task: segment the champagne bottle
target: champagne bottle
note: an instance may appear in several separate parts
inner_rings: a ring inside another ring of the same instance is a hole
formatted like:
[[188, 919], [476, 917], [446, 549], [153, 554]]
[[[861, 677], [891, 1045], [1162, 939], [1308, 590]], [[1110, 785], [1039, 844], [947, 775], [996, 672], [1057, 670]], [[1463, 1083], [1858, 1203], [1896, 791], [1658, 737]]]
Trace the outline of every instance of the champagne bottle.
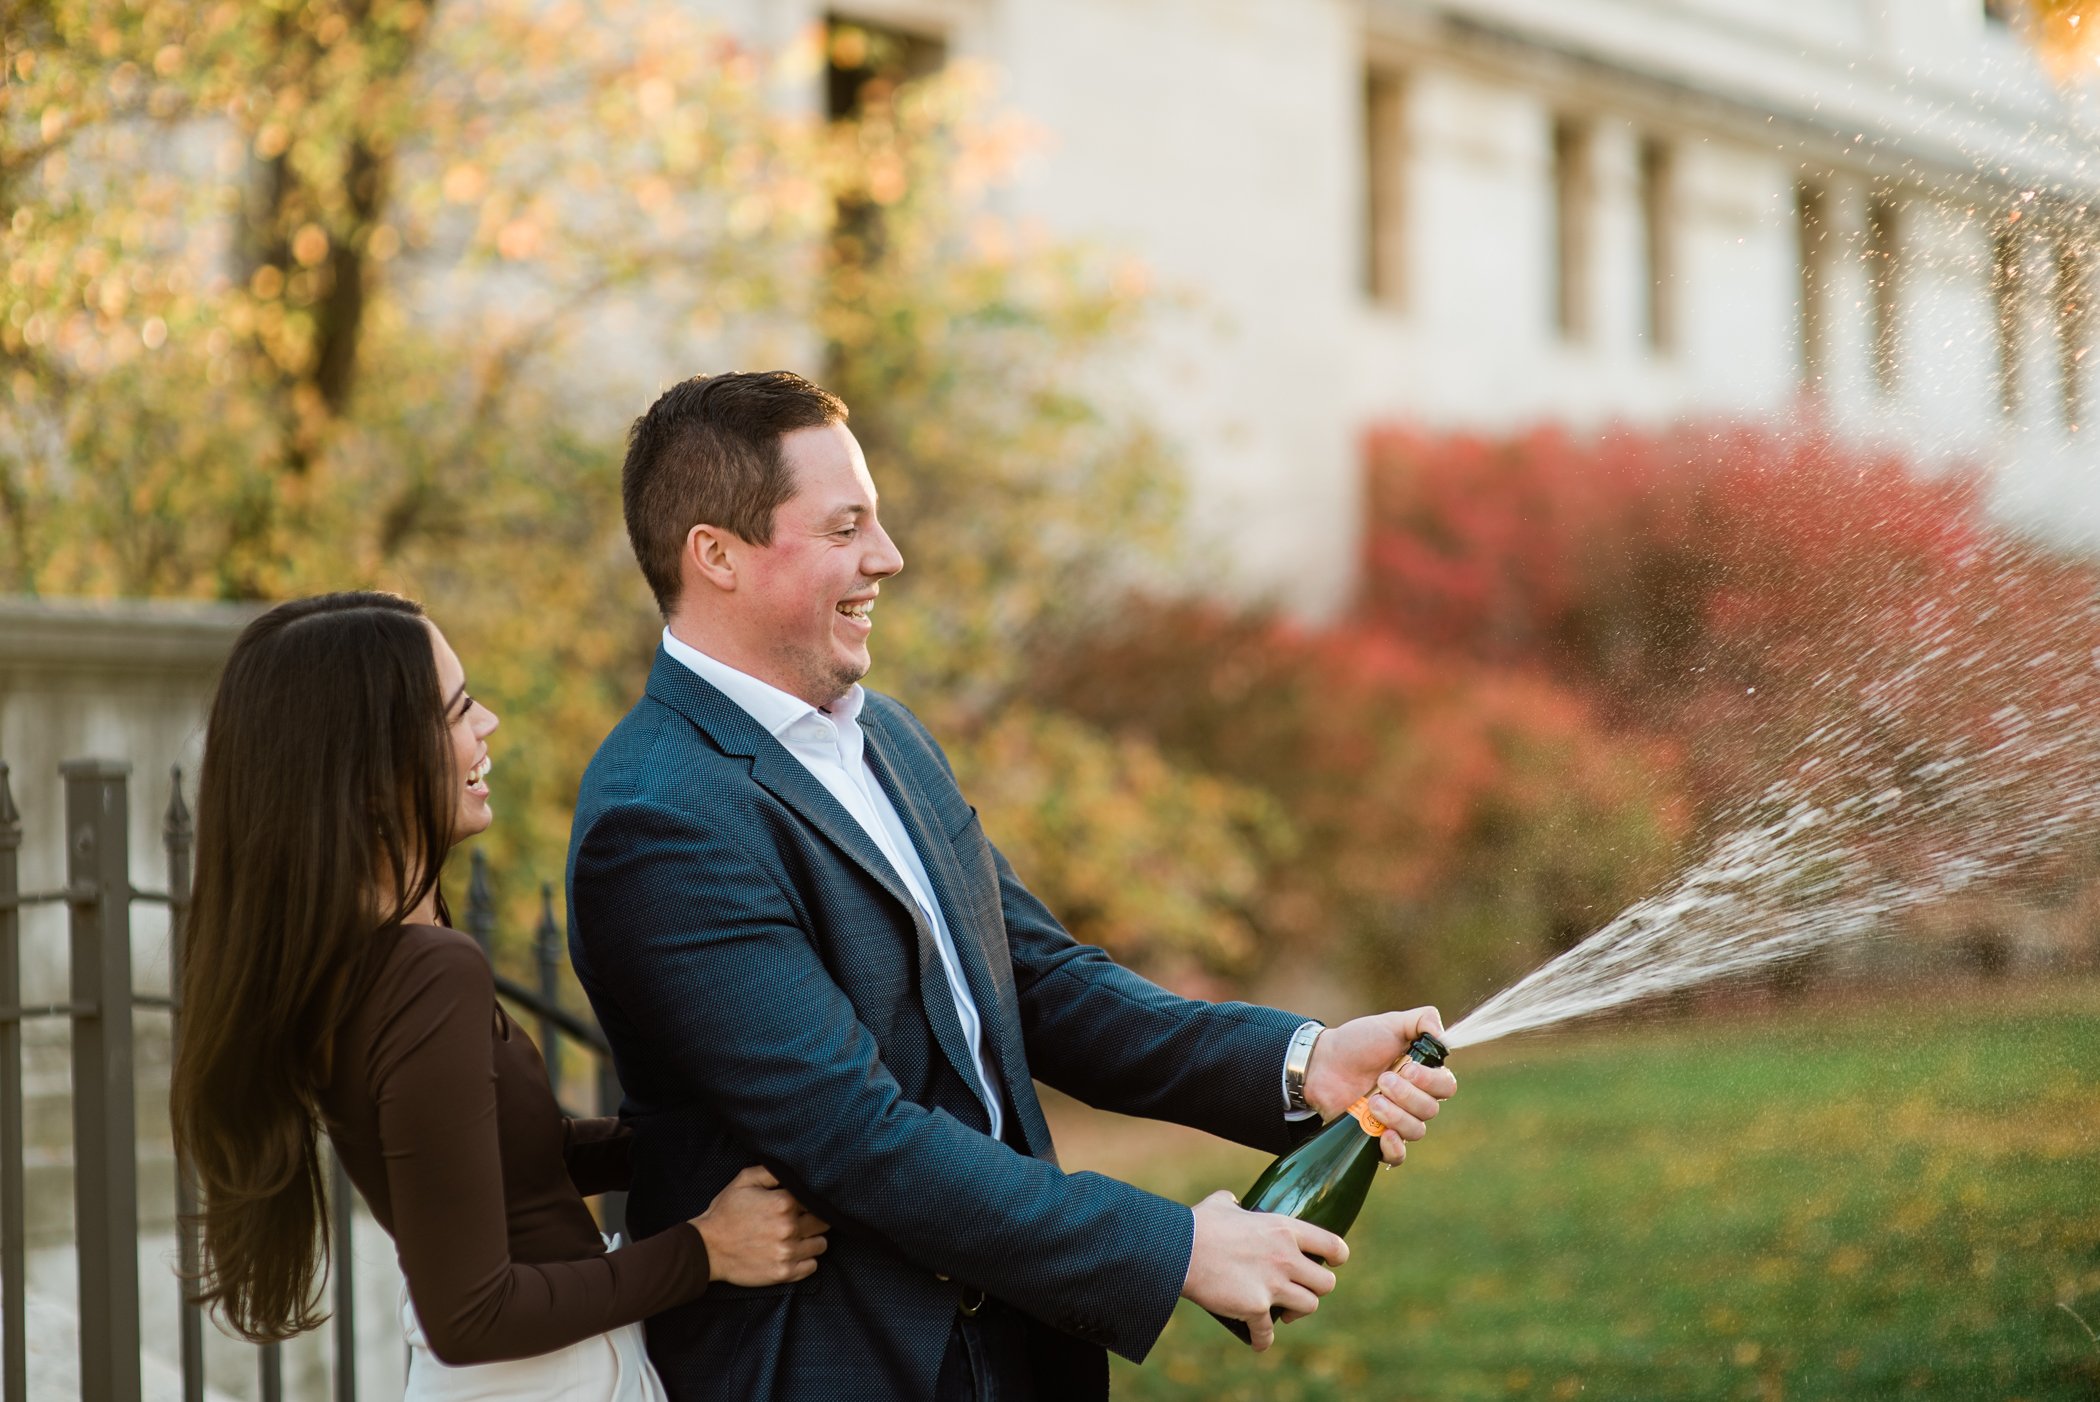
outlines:
[[[1381, 1156], [1379, 1145], [1385, 1126], [1370, 1115], [1367, 1093], [1310, 1139], [1272, 1162], [1258, 1177], [1240, 1202], [1248, 1210], [1275, 1212], [1309, 1221], [1338, 1235], [1345, 1235], [1358, 1215]], [[1423, 1033], [1409, 1047], [1407, 1057], [1432, 1068], [1443, 1066], [1449, 1051], [1433, 1034]], [[1213, 1315], [1243, 1341], [1252, 1342], [1245, 1322]], [[1272, 1317], [1281, 1317], [1281, 1307], [1272, 1310]]]

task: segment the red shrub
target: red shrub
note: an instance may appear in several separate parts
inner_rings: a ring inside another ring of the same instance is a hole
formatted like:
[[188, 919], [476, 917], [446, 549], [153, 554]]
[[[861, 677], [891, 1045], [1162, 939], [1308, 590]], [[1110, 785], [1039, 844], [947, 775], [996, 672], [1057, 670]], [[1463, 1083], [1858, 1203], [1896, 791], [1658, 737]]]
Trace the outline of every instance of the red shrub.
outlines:
[[1269, 874], [1257, 921], [1274, 949], [1323, 958], [1335, 956], [1393, 996], [1457, 998], [1482, 994], [1536, 961], [1543, 944], [1566, 943], [1612, 913], [1665, 871], [1683, 827], [1668, 744], [1607, 733], [1584, 698], [1546, 676], [1425, 653], [1394, 632], [1352, 624], [1310, 633], [1273, 620], [1180, 603], [1132, 604], [1119, 622], [1041, 660], [1037, 694], [1099, 725], [1140, 735], [1186, 765], [1260, 786], [1277, 799], [1297, 830], [1296, 859]]
[[1581, 442], [1547, 430], [1499, 444], [1396, 430], [1374, 434], [1361, 621], [1474, 660], [1541, 667], [1596, 704], [1617, 730], [1675, 740], [1701, 817], [1725, 824], [1778, 777], [1825, 804], [1886, 792], [1894, 801], [1885, 822], [1861, 823], [1852, 846], [1900, 889], [1923, 889], [1928, 873], [1988, 868], [1990, 881], [2072, 870], [2100, 776], [2095, 645], [2100, 645], [2100, 577], [2090, 562], [2064, 559], [2012, 538], [1989, 520], [1975, 474], [1920, 475], [1895, 456], [1848, 449], [1827, 438], [1738, 427], [1644, 435], [1615, 431]]
[[[1347, 954], [1390, 993], [1458, 999], [1487, 991], [1593, 928], [1669, 873], [1695, 820], [1726, 822], [1778, 776], [1836, 802], [1885, 788], [1903, 793], [1903, 821], [1863, 824], [1859, 842], [1878, 870], [1902, 878], [1968, 852], [1999, 860], [2043, 814], [2075, 808], [2080, 784], [2100, 792], [2093, 647], [2100, 642], [2093, 570], [2012, 543], [1986, 519], [1974, 476], [1919, 477], [1892, 455], [1855, 453], [1821, 437], [1729, 428], [1575, 438], [1547, 429], [1506, 440], [1388, 430], [1372, 435], [1362, 595], [1345, 619], [1318, 631], [1192, 605], [1133, 602], [1117, 624], [1040, 657], [1036, 695], [1107, 728], [1139, 734], [1181, 763], [1259, 786], [1277, 799], [1297, 831], [1296, 860], [1268, 875], [1253, 923], [1279, 948]], [[1935, 758], [1971, 755], [1964, 781], [1998, 796], [1987, 804], [1949, 789]], [[2014, 724], [2050, 745], [2001, 745]], [[2030, 869], [2051, 862], [2039, 844], [2020, 861]]]
[[[1369, 438], [1371, 516], [1367, 532], [1360, 618], [1464, 657], [1545, 668], [1598, 702], [1614, 724], [1687, 739], [1745, 730], [1745, 722], [1803, 702], [1800, 692], [1869, 637], [1887, 637], [1887, 611], [1936, 594], [1980, 568], [2003, 573], [2008, 562], [1979, 553], [2003, 544], [1983, 514], [1977, 480], [1967, 473], [1922, 478], [1894, 456], [1846, 450], [1826, 437], [1731, 427], [1650, 435], [1619, 431], [1580, 441], [1547, 429], [1502, 443], [1385, 429]], [[1748, 780], [1740, 746], [1691, 744], [1701, 763], [1698, 791], [1708, 807], [1727, 800]], [[1792, 726], [1761, 724], [1756, 728], [1783, 749]]]

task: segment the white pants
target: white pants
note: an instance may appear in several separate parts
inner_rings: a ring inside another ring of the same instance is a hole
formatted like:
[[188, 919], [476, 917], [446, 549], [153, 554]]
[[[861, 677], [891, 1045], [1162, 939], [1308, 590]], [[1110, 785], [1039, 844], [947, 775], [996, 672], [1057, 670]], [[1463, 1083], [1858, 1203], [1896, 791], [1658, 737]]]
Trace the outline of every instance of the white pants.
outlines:
[[522, 1359], [461, 1366], [448, 1365], [434, 1356], [404, 1286], [400, 1304], [400, 1316], [410, 1353], [404, 1402], [559, 1402], [667, 1402], [666, 1393], [645, 1352], [642, 1327], [638, 1322], [584, 1340], [554, 1352]]

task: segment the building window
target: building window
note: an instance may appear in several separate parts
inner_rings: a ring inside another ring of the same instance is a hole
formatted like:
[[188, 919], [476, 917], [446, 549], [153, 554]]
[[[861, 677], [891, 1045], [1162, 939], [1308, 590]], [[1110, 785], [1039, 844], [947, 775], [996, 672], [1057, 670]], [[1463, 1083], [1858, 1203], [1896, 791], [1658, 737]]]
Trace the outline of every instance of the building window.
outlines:
[[1901, 271], [1897, 205], [1892, 198], [1878, 197], [1870, 200], [1867, 213], [1866, 256], [1870, 297], [1870, 350], [1875, 381], [1882, 394], [1892, 394], [1897, 390], [1899, 361]]
[[1654, 354], [1666, 354], [1675, 348], [1675, 212], [1674, 167], [1671, 150], [1667, 143], [1653, 137], [1642, 139], [1639, 152], [1640, 203], [1646, 276], [1644, 328], [1649, 348]]
[[887, 105], [901, 84], [937, 72], [945, 61], [945, 43], [939, 38], [833, 14], [827, 17], [826, 115], [833, 121], [854, 120], [878, 105]]
[[2010, 224], [1995, 232], [1992, 245], [1991, 289], [1997, 327], [1999, 396], [2001, 413], [2009, 419], [2017, 416], [2022, 406], [2022, 322], [2025, 286], [2025, 238]]
[[1824, 308], [1826, 283], [1828, 193], [1819, 185], [1809, 181], [1797, 184], [1795, 194], [1798, 247], [1798, 345], [1802, 389], [1812, 394], [1820, 394], [1823, 388], [1826, 332]]
[[[826, 115], [833, 123], [855, 123], [887, 110], [903, 84], [937, 71], [945, 60], [945, 46], [939, 39], [833, 14], [826, 19]], [[901, 194], [906, 168], [893, 151], [884, 161], [864, 160], [860, 187], [838, 197], [832, 243], [835, 256], [842, 265], [866, 265], [880, 258], [885, 243], [881, 207]]]
[[2075, 432], [2082, 421], [2086, 368], [2084, 363], [2092, 344], [2091, 287], [2093, 258], [2075, 229], [2061, 235], [2057, 246], [2056, 321], [2059, 340], [2061, 409], [2065, 427]]
[[1586, 124], [1564, 117], [1555, 121], [1553, 132], [1553, 206], [1554, 212], [1553, 305], [1556, 328], [1565, 340], [1580, 342], [1588, 339], [1591, 328], [1589, 282], [1594, 188], [1591, 132]]
[[1366, 227], [1365, 231], [1364, 290], [1373, 301], [1395, 309], [1405, 304], [1407, 292], [1406, 259], [1406, 174], [1409, 157], [1403, 81], [1397, 74], [1373, 70], [1366, 75], [1365, 91]]

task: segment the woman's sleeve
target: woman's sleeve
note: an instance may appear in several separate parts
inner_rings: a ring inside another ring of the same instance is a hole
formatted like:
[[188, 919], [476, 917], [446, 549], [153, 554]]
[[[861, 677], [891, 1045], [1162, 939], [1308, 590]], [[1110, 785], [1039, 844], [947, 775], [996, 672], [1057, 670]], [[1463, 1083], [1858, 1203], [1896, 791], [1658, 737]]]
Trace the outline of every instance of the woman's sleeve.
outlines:
[[393, 1208], [396, 1243], [412, 1301], [433, 1353], [447, 1364], [471, 1364], [547, 1353], [687, 1301], [705, 1290], [709, 1273], [705, 1244], [686, 1222], [610, 1253], [569, 1262], [524, 1264], [509, 1258], [491, 1032], [494, 1004], [493, 976], [485, 957], [467, 937], [434, 941], [408, 955], [398, 1004], [379, 1017], [370, 1053], [380, 1146]]
[[565, 1118], [563, 1154], [569, 1176], [578, 1193], [586, 1197], [608, 1192], [626, 1190], [630, 1185], [632, 1132], [616, 1115], [590, 1118]]

